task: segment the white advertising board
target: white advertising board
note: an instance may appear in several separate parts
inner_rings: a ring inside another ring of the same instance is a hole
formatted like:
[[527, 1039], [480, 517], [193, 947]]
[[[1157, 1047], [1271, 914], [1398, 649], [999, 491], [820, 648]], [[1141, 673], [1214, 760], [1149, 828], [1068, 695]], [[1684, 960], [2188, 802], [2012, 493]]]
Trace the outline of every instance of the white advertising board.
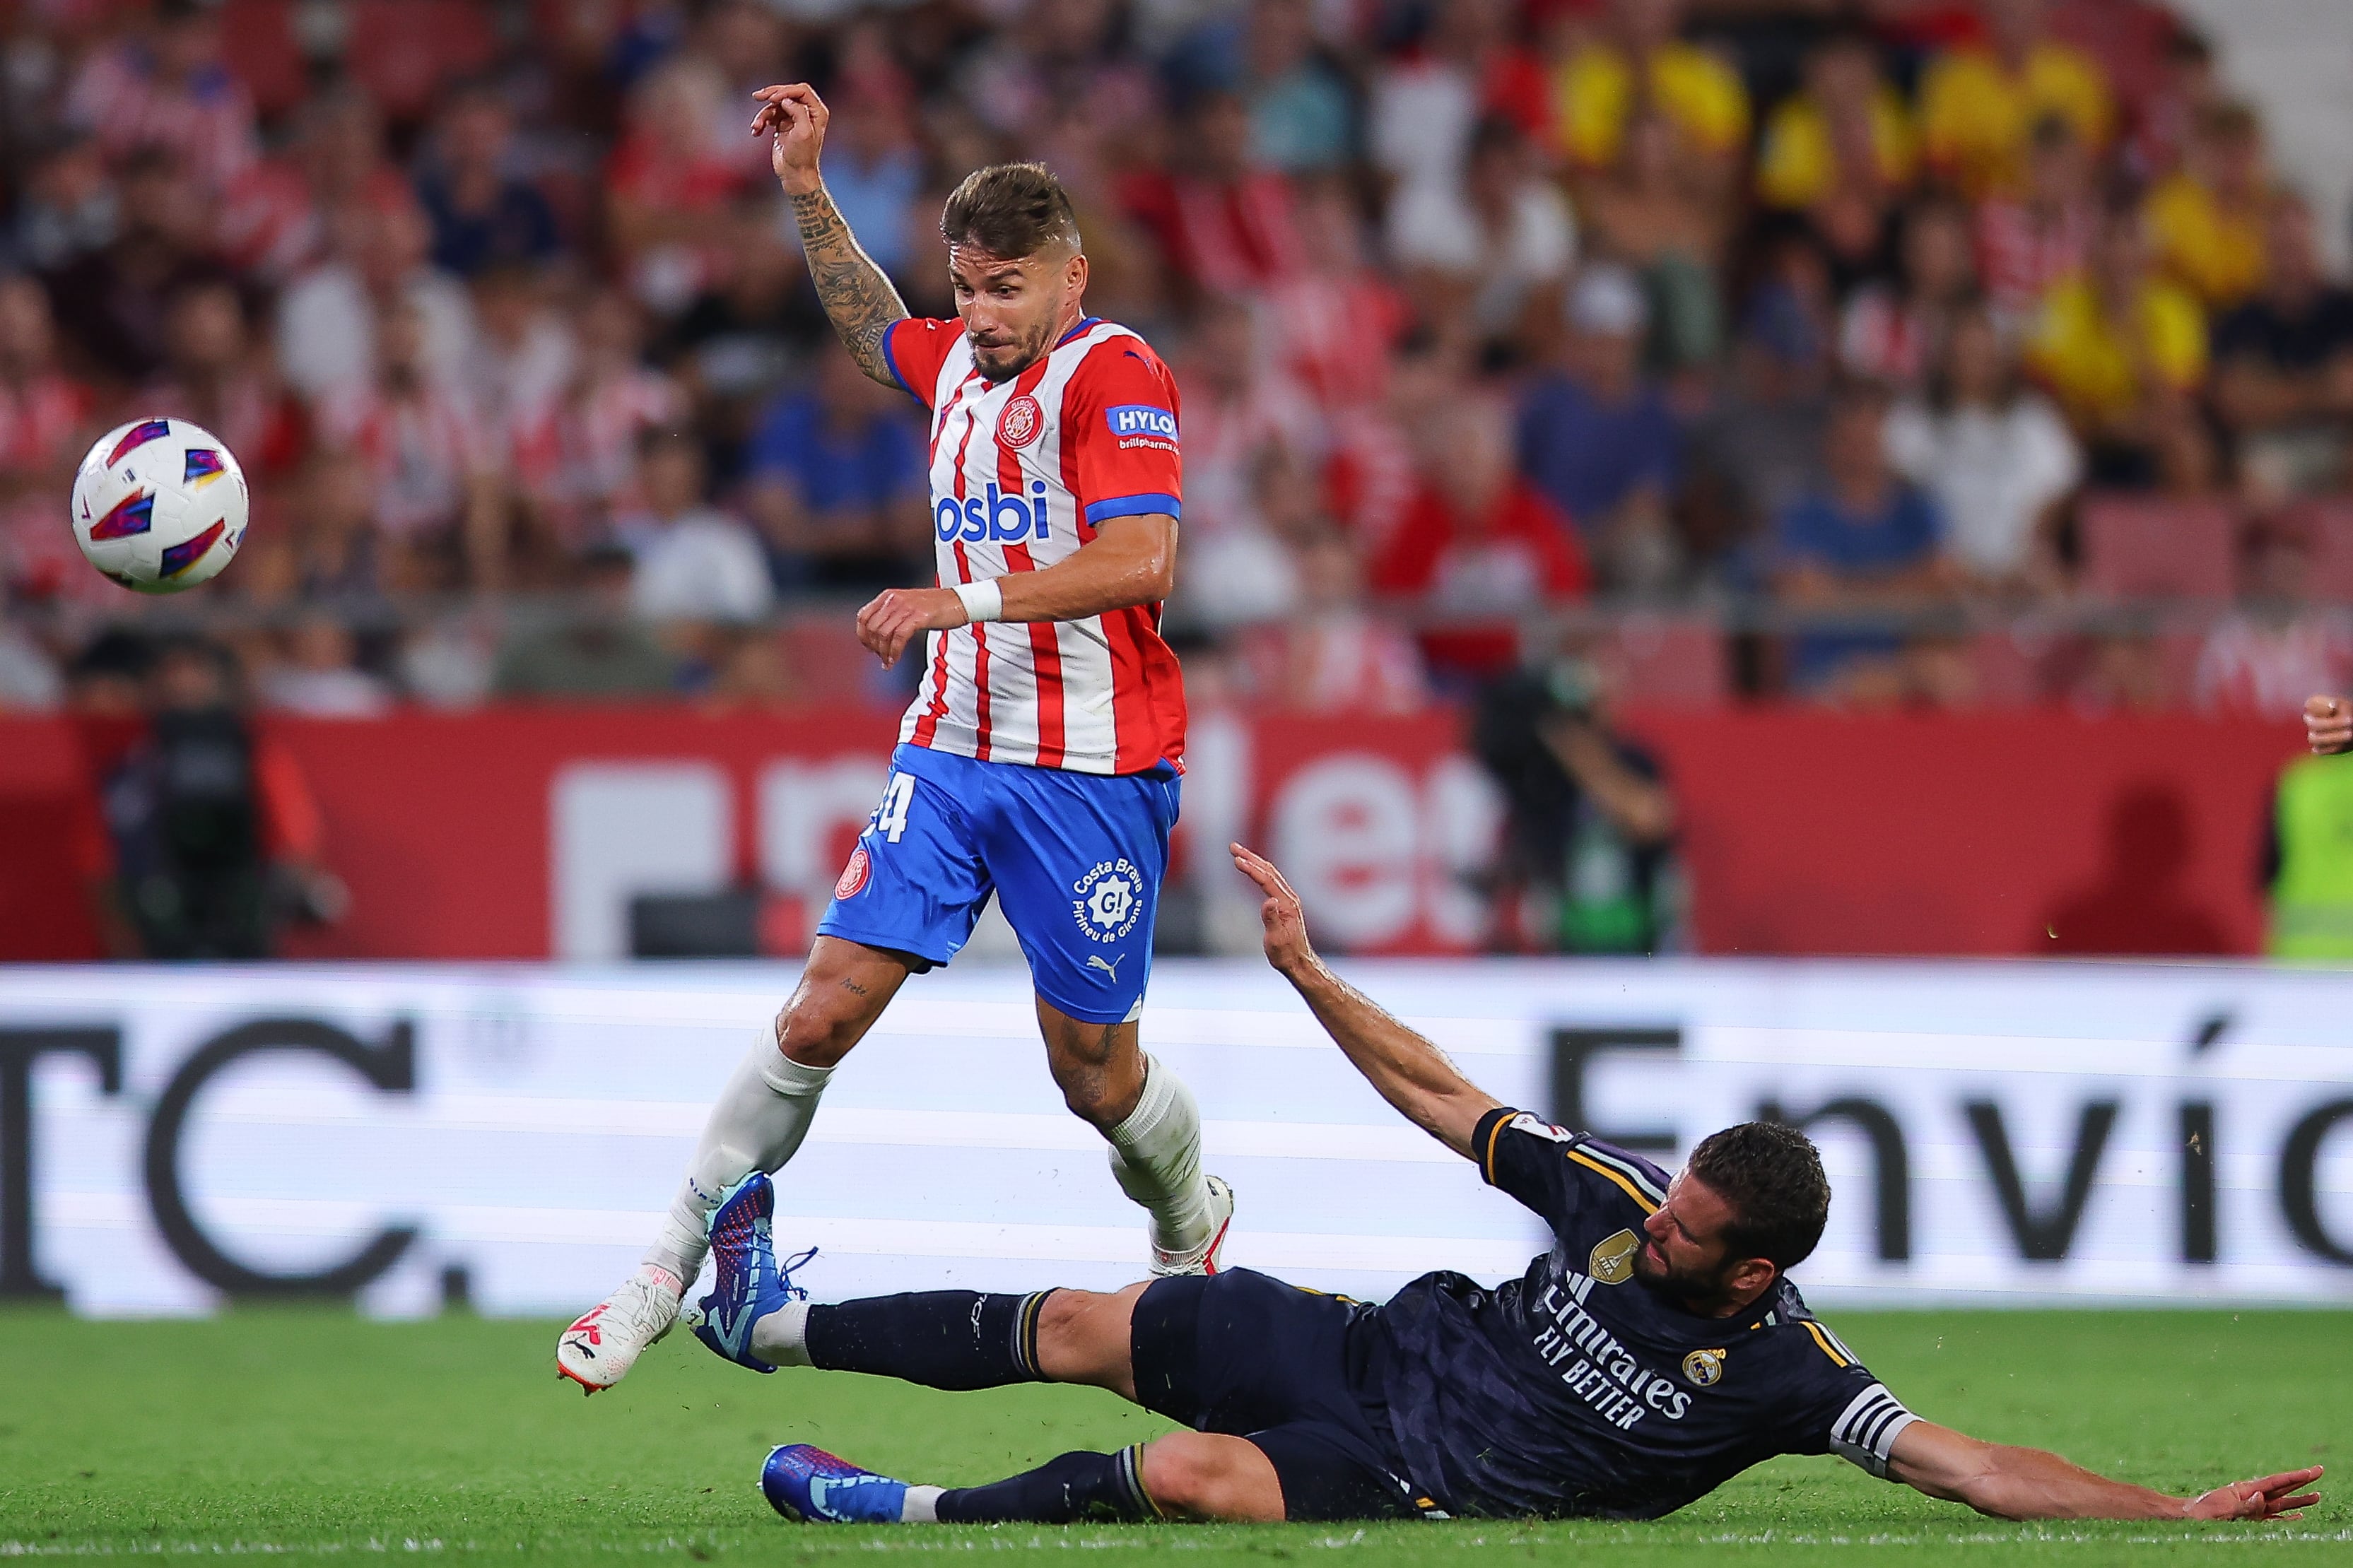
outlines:
[[[1806, 1121], [1822, 1145], [1837, 1194], [1824, 1246], [1795, 1277], [1827, 1303], [2353, 1302], [2353, 975], [2233, 966], [1672, 962], [1650, 963], [1423, 963], [1355, 965], [1348, 973], [1502, 1099], [1647, 1151], [1666, 1164], [1715, 1127], [1766, 1113]], [[628, 1270], [654, 1230], [714, 1092], [796, 977], [786, 965], [0, 970], [0, 1294], [62, 1288], [76, 1310], [102, 1314], [205, 1311], [227, 1291], [352, 1293], [375, 1312], [428, 1312], [459, 1290], [485, 1312], [560, 1314], [591, 1303]], [[1113, 1185], [1097, 1135], [1064, 1112], [1046, 1073], [1023, 970], [963, 964], [913, 982], [836, 1078], [808, 1142], [780, 1181], [779, 1243], [822, 1249], [806, 1279], [821, 1297], [936, 1286], [1113, 1285], [1139, 1276], [1142, 1218]], [[1209, 1163], [1240, 1194], [1231, 1261], [1373, 1298], [1432, 1268], [1493, 1279], [1518, 1272], [1543, 1240], [1534, 1219], [1385, 1108], [1275, 976], [1254, 963], [1164, 963], [1154, 973], [1147, 1044], [1187, 1079], [1205, 1110]]]

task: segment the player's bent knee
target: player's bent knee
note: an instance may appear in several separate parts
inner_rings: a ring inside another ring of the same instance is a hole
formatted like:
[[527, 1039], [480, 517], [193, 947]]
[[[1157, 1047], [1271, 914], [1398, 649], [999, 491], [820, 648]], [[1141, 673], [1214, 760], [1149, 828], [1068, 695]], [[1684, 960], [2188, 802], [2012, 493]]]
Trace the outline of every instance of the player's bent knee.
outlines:
[[1139, 1283], [1116, 1293], [1099, 1293], [1065, 1289], [1054, 1290], [1040, 1306], [1038, 1328], [1038, 1369], [1050, 1382], [1091, 1384], [1133, 1397], [1132, 1326], [1134, 1303], [1146, 1287]]
[[1137, 1029], [1132, 1025], [1097, 1026], [1071, 1018], [1040, 1001], [1039, 1016], [1048, 1047], [1049, 1068], [1071, 1113], [1100, 1127], [1108, 1128], [1132, 1113], [1141, 1093], [1145, 1075]]
[[848, 942], [820, 941], [788, 1003], [776, 1017], [774, 1033], [778, 1049], [790, 1059], [807, 1066], [832, 1067], [861, 1039], [904, 977], [905, 970], [892, 958]]
[[866, 1019], [854, 996], [837, 998], [828, 990], [805, 984], [776, 1018], [775, 1028], [777, 1047], [786, 1057], [805, 1066], [825, 1068], [838, 1064], [863, 1035]]
[[1281, 1521], [1285, 1516], [1280, 1479], [1265, 1453], [1245, 1438], [1218, 1434], [1176, 1433], [1154, 1440], [1144, 1448], [1142, 1474], [1145, 1489], [1156, 1506], [1172, 1517], [1239, 1521]]

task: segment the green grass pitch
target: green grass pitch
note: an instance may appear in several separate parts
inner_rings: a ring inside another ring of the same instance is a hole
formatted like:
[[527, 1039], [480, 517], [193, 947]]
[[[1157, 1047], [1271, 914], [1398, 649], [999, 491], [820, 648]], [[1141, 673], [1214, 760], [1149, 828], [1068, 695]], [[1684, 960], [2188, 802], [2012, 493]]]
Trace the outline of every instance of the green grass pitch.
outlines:
[[[884, 1552], [1042, 1555], [1092, 1548], [1117, 1563], [1162, 1552], [1185, 1568], [1302, 1557], [1369, 1568], [1484, 1557], [1511, 1561], [1633, 1564], [1887, 1557], [1907, 1563], [2353, 1562], [2353, 1500], [2340, 1492], [2301, 1521], [2262, 1526], [2000, 1525], [1870, 1479], [1835, 1459], [1782, 1460], [1757, 1469], [1677, 1516], [1648, 1525], [1467, 1521], [1371, 1526], [849, 1529], [788, 1526], [767, 1511], [753, 1479], [769, 1444], [812, 1439], [899, 1474], [948, 1483], [991, 1479], [1071, 1447], [1109, 1447], [1155, 1432], [1162, 1424], [1093, 1390], [1038, 1388], [947, 1395], [860, 1377], [796, 1372], [759, 1377], [719, 1363], [681, 1332], [655, 1349], [620, 1389], [586, 1400], [553, 1373], [554, 1324], [470, 1320], [379, 1324], [331, 1310], [242, 1310], [208, 1321], [90, 1322], [32, 1309], [0, 1313], [0, 1557], [257, 1552], [304, 1557], [416, 1553], [447, 1559], [606, 1562], [649, 1557], [849, 1565]], [[1836, 1313], [1836, 1327], [1915, 1410], [1990, 1437], [2044, 1445], [2128, 1479], [2178, 1490], [2263, 1471], [2353, 1457], [2353, 1312]]]

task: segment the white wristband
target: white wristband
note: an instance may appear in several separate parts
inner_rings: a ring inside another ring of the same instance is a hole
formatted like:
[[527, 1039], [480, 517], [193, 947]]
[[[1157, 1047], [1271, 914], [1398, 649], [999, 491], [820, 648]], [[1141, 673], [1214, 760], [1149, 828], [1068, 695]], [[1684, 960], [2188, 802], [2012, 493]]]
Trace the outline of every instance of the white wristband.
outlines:
[[1001, 620], [1003, 611], [1003, 596], [999, 579], [987, 579], [957, 585], [952, 590], [963, 604], [970, 622], [976, 624]]

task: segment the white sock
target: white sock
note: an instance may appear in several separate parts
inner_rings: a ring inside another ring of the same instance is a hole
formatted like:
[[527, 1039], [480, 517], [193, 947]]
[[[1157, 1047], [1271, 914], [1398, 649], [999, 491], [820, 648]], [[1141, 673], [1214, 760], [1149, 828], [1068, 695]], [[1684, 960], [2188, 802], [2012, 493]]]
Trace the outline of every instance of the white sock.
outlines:
[[735, 1070], [710, 1114], [692, 1164], [666, 1216], [660, 1237], [643, 1260], [689, 1282], [696, 1277], [707, 1254], [709, 1217], [727, 1191], [755, 1170], [774, 1173], [789, 1161], [805, 1138], [832, 1068], [806, 1066], [787, 1058], [776, 1045], [772, 1028], [764, 1026], [759, 1039]]
[[1108, 1133], [1113, 1175], [1124, 1192], [1149, 1212], [1154, 1244], [1168, 1251], [1182, 1252], [1199, 1247], [1210, 1240], [1209, 1194], [1200, 1160], [1200, 1125], [1197, 1104], [1187, 1087], [1171, 1070], [1146, 1053], [1145, 1088], [1135, 1110]]
[[805, 1300], [793, 1300], [754, 1321], [749, 1344], [752, 1354], [774, 1366], [804, 1366], [811, 1364], [807, 1341], [807, 1322], [811, 1304]]
[[936, 1502], [945, 1489], [940, 1487], [910, 1485], [906, 1489], [903, 1500], [901, 1523], [937, 1523]]

